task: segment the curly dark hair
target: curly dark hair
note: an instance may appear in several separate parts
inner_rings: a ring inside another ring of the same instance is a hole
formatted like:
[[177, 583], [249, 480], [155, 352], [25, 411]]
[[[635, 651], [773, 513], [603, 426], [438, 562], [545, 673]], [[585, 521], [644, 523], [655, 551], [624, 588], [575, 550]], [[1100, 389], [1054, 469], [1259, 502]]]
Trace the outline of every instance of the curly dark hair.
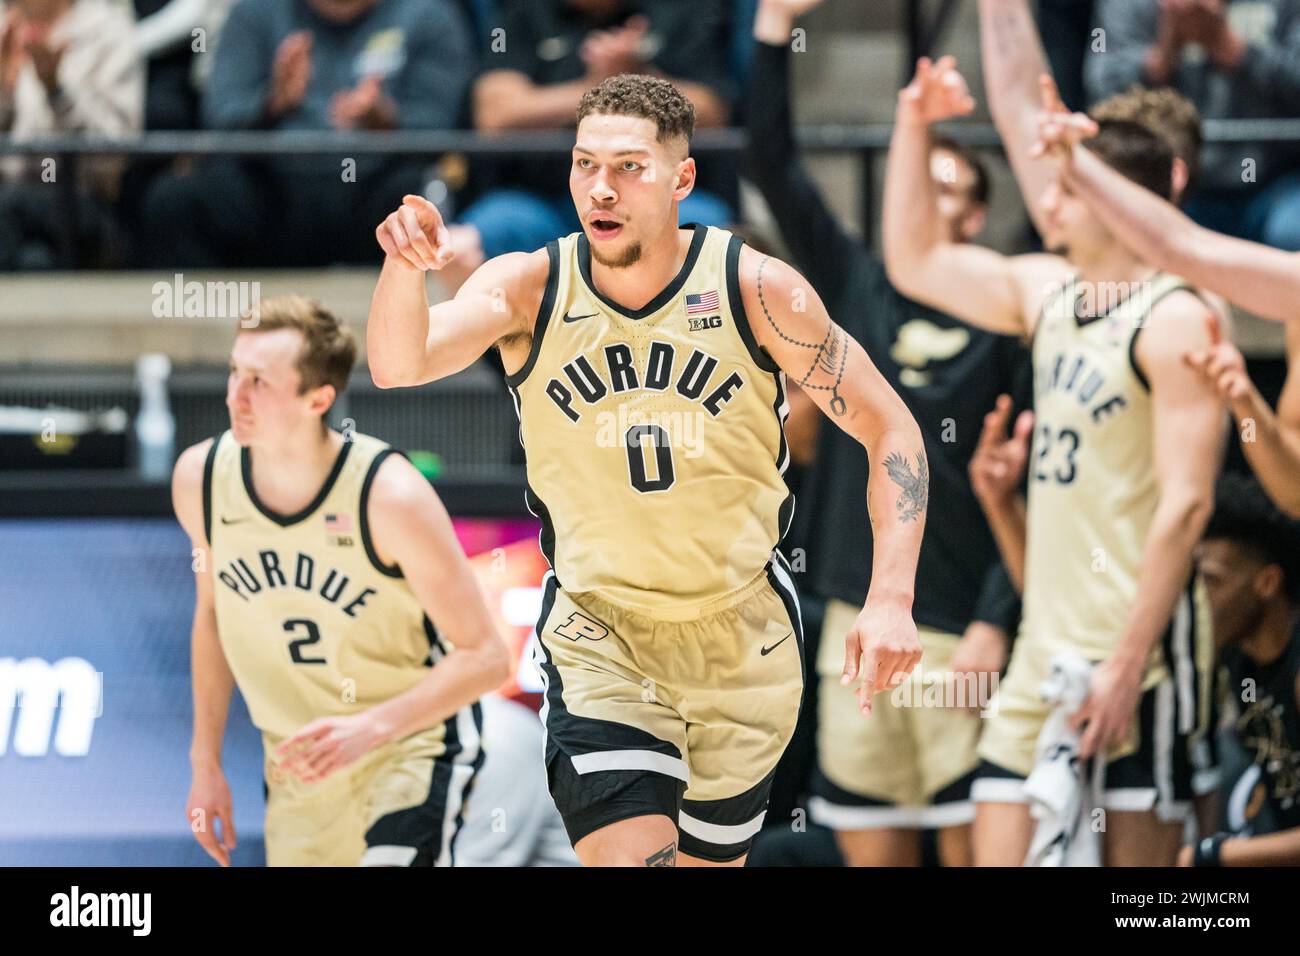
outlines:
[[693, 105], [672, 83], [656, 77], [639, 74], [623, 74], [608, 78], [584, 94], [577, 110], [577, 119], [579, 123], [587, 116], [593, 114], [625, 115], [646, 118], [654, 121], [657, 130], [656, 141], [662, 144], [678, 137], [685, 137], [688, 147], [694, 130], [695, 112]]
[[1280, 565], [1284, 573], [1286, 594], [1294, 601], [1300, 600], [1300, 522], [1283, 514], [1271, 500], [1255, 478], [1227, 471], [1219, 479], [1216, 488], [1215, 511], [1203, 535], [1207, 539], [1227, 539], [1245, 547], [1264, 563]]
[[1175, 156], [1183, 160], [1189, 171], [1189, 190], [1200, 171], [1200, 157], [1204, 140], [1202, 122], [1197, 108], [1190, 100], [1169, 88], [1150, 89], [1135, 85], [1126, 92], [1116, 94], [1094, 105], [1088, 112], [1095, 121], [1121, 120], [1139, 123], [1169, 142]]
[[1099, 131], [1097, 136], [1087, 141], [1088, 148], [1103, 161], [1130, 180], [1166, 199], [1171, 199], [1173, 191], [1172, 166], [1174, 155], [1169, 140], [1140, 123], [1127, 120], [1104, 120], [1098, 121]]

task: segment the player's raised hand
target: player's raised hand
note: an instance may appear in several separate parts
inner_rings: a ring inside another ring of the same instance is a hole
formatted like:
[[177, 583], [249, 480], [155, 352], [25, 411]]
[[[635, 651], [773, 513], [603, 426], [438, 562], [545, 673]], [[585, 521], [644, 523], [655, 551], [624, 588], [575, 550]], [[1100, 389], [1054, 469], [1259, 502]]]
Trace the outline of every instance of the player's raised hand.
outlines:
[[978, 443], [968, 465], [968, 472], [974, 492], [979, 499], [988, 502], [1004, 500], [1016, 492], [1026, 469], [1034, 420], [1033, 411], [1025, 410], [1017, 416], [1013, 430], [1008, 436], [1008, 425], [1012, 408], [1011, 397], [1004, 394], [997, 399], [994, 409], [986, 414]]
[[377, 227], [376, 238], [389, 260], [420, 271], [437, 270], [448, 264], [454, 256], [447, 229], [436, 206], [424, 197], [410, 194], [404, 196], [402, 205], [392, 213]]
[[928, 125], [958, 116], [967, 115], [973, 111], [975, 103], [969, 92], [965, 79], [957, 70], [955, 57], [948, 55], [933, 63], [927, 56], [918, 60], [914, 79], [899, 93], [899, 118]]
[[1041, 111], [1038, 118], [1038, 140], [1030, 151], [1033, 158], [1048, 157], [1063, 165], [1069, 163], [1074, 146], [1086, 139], [1097, 135], [1099, 128], [1096, 122], [1085, 113], [1071, 112], [1061, 99], [1056, 83], [1050, 74], [1040, 76]]
[[227, 780], [219, 767], [194, 770], [186, 809], [187, 817], [193, 835], [206, 852], [222, 866], [230, 866], [230, 853], [236, 848], [236, 836], [233, 820], [232, 799]]
[[312, 721], [281, 743], [275, 751], [279, 769], [309, 783], [318, 782], [358, 759], [383, 741], [383, 733], [366, 712], [360, 714], [323, 718]]
[[840, 682], [846, 685], [859, 678], [857, 694], [859, 709], [865, 715], [870, 716], [873, 694], [891, 689], [901, 684], [921, 660], [921, 646], [909, 607], [894, 602], [876, 601], [869, 594], [867, 603], [846, 638], [844, 665]]
[[1223, 340], [1218, 320], [1213, 315], [1207, 315], [1206, 322], [1211, 344], [1207, 347], [1187, 353], [1183, 358], [1186, 363], [1201, 374], [1231, 409], [1236, 412], [1246, 407], [1254, 387], [1247, 373], [1243, 356], [1233, 343]]

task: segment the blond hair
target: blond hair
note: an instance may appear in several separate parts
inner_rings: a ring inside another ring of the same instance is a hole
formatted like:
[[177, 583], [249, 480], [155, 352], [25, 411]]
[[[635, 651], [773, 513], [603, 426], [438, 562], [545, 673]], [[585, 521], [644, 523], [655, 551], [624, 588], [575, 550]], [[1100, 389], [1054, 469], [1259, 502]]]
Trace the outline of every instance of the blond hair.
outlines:
[[305, 343], [295, 364], [300, 377], [299, 395], [326, 384], [333, 386], [337, 396], [344, 392], [356, 359], [357, 347], [353, 334], [337, 317], [318, 301], [297, 294], [273, 297], [263, 300], [243, 315], [237, 333], [259, 333], [288, 328], [300, 331]]

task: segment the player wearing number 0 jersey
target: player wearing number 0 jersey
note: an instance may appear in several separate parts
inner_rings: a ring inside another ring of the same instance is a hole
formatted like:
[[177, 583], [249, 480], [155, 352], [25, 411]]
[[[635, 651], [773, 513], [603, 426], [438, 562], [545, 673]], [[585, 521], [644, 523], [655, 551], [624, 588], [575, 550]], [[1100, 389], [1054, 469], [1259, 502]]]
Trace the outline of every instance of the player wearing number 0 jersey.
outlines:
[[266, 798], [265, 845], [269, 865], [450, 865], [467, 798], [483, 758], [479, 696], [506, 678], [506, 655], [447, 517], [428, 482], [398, 453], [372, 436], [329, 430], [322, 418], [346, 383], [356, 351], [349, 332], [321, 306], [297, 296], [263, 301], [256, 324], [236, 336], [227, 395], [231, 429], [181, 454], [173, 485], [177, 514], [195, 544], [197, 589], [193, 657], [195, 703], [194, 776], [190, 805], [196, 837], [219, 862], [228, 863], [235, 836], [218, 751], [231, 689], [237, 684], [264, 741]]
[[[1055, 653], [1069, 651], [1094, 664], [1090, 693], [1069, 721], [1081, 733], [1080, 754], [1106, 760], [1104, 857], [1109, 865], [1174, 864], [1195, 781], [1193, 740], [1208, 710], [1209, 621], [1203, 592], [1192, 579], [1192, 552], [1212, 508], [1214, 480], [1222, 455], [1225, 419], [1213, 392], [1183, 359], [1208, 342], [1206, 305], [1184, 282], [1159, 274], [1116, 240], [1056, 174], [1043, 195], [1033, 195], [1048, 244], [1064, 254], [1009, 257], [945, 241], [932, 222], [929, 125], [974, 108], [951, 57], [934, 64], [922, 59], [913, 82], [900, 95], [885, 192], [885, 253], [890, 277], [903, 292], [986, 329], [1022, 335], [1032, 346], [1037, 424], [1030, 463], [1026, 556], [1024, 513], [990, 518], [1001, 546], [1023, 566], [1025, 617], [978, 750], [985, 762], [971, 794], [977, 803], [974, 842], [976, 864], [1018, 865], [1026, 858], [1034, 828], [1022, 782], [1035, 766], [1035, 743], [1050, 711], [1038, 693]], [[1135, 122], [1103, 121], [1094, 147], [1124, 175], [1166, 196], [1172, 192], [1173, 151], [1165, 139]]]
[[458, 371], [496, 344], [521, 418], [531, 508], [542, 520], [541, 548], [551, 564], [538, 625], [538, 662], [544, 678], [548, 783], [580, 859], [586, 864], [741, 864], [763, 817], [776, 764], [793, 731], [804, 685], [801, 623], [790, 571], [777, 547], [793, 505], [784, 483], [784, 375], [794, 376], [837, 424], [863, 443], [872, 464], [868, 497], [878, 530], [871, 593], [846, 639], [846, 681], [862, 673], [861, 705], [914, 667], [920, 650], [909, 609], [928, 489], [923, 445], [915, 422], [861, 349], [832, 321], [813, 289], [785, 263], [760, 256], [724, 230], [677, 224], [677, 207], [694, 185], [695, 165], [688, 153], [694, 117], [689, 101], [667, 81], [630, 74], [609, 79], [583, 96], [569, 184], [583, 229], [533, 253], [502, 256], [483, 265], [449, 302], [428, 308], [423, 273], [448, 261], [447, 233], [433, 205], [412, 196], [376, 230], [387, 256], [371, 310], [367, 344], [372, 374], [379, 385], [417, 385]]

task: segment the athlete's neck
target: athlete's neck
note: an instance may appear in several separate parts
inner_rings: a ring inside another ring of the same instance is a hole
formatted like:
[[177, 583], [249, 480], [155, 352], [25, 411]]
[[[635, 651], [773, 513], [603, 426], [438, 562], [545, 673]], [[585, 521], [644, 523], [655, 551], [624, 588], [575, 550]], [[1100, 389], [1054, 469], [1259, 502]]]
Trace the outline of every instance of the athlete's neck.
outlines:
[[1289, 601], [1283, 600], [1272, 603], [1262, 616], [1259, 625], [1240, 645], [1240, 651], [1257, 664], [1263, 666], [1273, 663], [1284, 653], [1300, 621], [1300, 607]]
[[688, 254], [693, 237], [693, 231], [680, 229], [674, 222], [663, 234], [648, 238], [643, 242], [641, 257], [629, 267], [615, 268], [603, 265], [592, 255], [591, 262], [591, 275], [593, 283], [601, 294], [630, 311], [640, 310], [665, 289], [681, 269]]
[[267, 507], [281, 514], [294, 514], [309, 504], [320, 490], [333, 467], [343, 444], [343, 436], [332, 428], [322, 431], [317, 421], [304, 422], [302, 433], [296, 433], [279, 442], [249, 445], [252, 484], [259, 500]]
[[1106, 244], [1084, 254], [1071, 251], [1070, 260], [1078, 271], [1080, 281], [1097, 283], [1106, 282], [1134, 282], [1149, 276], [1153, 271], [1152, 267], [1135, 256], [1118, 242]]

